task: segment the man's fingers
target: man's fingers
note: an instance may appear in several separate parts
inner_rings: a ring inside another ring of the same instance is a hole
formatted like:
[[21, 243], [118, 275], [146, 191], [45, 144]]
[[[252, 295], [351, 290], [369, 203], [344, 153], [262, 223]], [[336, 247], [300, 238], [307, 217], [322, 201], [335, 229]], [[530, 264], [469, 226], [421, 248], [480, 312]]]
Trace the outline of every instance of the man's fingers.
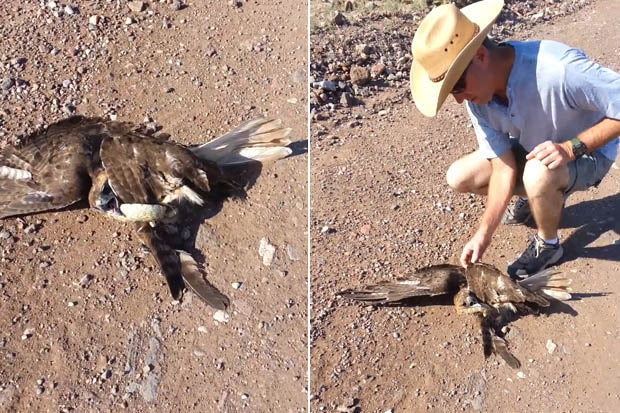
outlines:
[[460, 262], [463, 267], [467, 268], [469, 264], [469, 259], [472, 251], [467, 248], [465, 248], [462, 253], [460, 258]]
[[474, 249], [471, 255], [471, 261], [470, 261], [472, 264], [478, 261], [479, 257], [479, 253], [478, 249]]

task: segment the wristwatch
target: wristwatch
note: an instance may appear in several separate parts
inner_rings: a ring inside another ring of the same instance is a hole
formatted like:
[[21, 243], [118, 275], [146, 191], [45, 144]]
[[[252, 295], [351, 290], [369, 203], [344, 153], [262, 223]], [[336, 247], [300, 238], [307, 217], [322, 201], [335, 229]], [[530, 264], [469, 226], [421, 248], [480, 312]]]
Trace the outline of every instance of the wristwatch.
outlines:
[[577, 138], [575, 137], [570, 141], [572, 146], [572, 150], [574, 158], [576, 159], [582, 156], [586, 153], [588, 149], [586, 145], [581, 141]]

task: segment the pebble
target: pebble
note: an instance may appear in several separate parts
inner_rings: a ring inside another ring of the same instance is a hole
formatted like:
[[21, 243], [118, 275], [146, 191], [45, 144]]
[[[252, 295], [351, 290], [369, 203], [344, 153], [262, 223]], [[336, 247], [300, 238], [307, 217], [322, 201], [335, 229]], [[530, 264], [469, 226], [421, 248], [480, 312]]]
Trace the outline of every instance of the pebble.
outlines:
[[143, 11], [146, 7], [146, 6], [145, 2], [141, 1], [131, 1], [127, 3], [128, 8], [133, 11], [138, 13]]
[[516, 373], [517, 377], [521, 378], [522, 379], [526, 378], [525, 372], [524, 374], [522, 371], [520, 371]]
[[242, 283], [240, 282], [233, 282], [231, 285], [233, 289], [239, 289], [241, 287]]
[[217, 310], [214, 314], [213, 316], [214, 320], [215, 320], [221, 323], [228, 323], [230, 319], [230, 315], [226, 312], [222, 310]]
[[546, 343], [546, 347], [549, 354], [552, 354], [555, 350], [557, 346], [551, 339], [548, 339]]
[[263, 259], [262, 263], [266, 266], [270, 266], [272, 263], [275, 255], [276, 249], [275, 245], [270, 244], [268, 239], [264, 237], [260, 241], [258, 253]]
[[32, 328], [28, 328], [26, 329], [25, 329], [21, 337], [22, 340], [25, 340], [31, 338], [34, 333], [34, 329]]
[[86, 274], [80, 279], [79, 284], [82, 288], [87, 288], [90, 283], [90, 282], [94, 277], [94, 276], [90, 274]]
[[94, 25], [92, 26], [97, 26], [100, 21], [100, 17], [96, 15], [94, 15], [89, 17], [89, 24]]
[[15, 82], [13, 78], [4, 78], [0, 84], [0, 88], [4, 91], [7, 91], [11, 89], [15, 84]]
[[0, 232], [0, 239], [4, 239], [3, 240], [11, 238], [11, 233], [7, 231], [4, 231]]
[[287, 254], [290, 260], [294, 261], [298, 261], [302, 258], [301, 257], [297, 250], [293, 245], [289, 244], [288, 244], [286, 248]]

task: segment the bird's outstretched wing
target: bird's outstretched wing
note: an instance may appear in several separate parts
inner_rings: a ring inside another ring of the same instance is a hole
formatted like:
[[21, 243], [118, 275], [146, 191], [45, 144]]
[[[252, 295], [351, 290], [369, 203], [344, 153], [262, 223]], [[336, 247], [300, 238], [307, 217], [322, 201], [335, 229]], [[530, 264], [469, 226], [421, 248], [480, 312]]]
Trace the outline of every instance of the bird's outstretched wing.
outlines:
[[141, 240], [151, 252], [165, 277], [172, 295], [174, 299], [179, 300], [181, 297], [183, 289], [186, 286], [190, 289], [209, 305], [217, 309], [225, 310], [229, 305], [229, 299], [213, 286], [204, 279], [194, 259], [187, 252], [174, 250], [164, 241], [162, 236], [158, 234], [157, 229], [152, 227], [148, 224], [138, 224], [136, 229]]
[[381, 282], [373, 285], [369, 285], [358, 289], [351, 289], [343, 291], [337, 294], [345, 298], [361, 301], [376, 303], [385, 303], [401, 301], [408, 298], [418, 296], [434, 296], [448, 294], [455, 294], [466, 281], [463, 269], [459, 266], [447, 264], [441, 264], [419, 269], [409, 276]]
[[90, 183], [89, 171], [95, 161], [92, 156], [100, 141], [100, 130], [92, 123], [82, 124], [82, 117], [59, 122], [42, 131], [36, 132], [25, 139], [25, 143], [18, 147], [6, 147], [0, 154], [0, 218], [62, 208], [74, 203], [87, 196]]

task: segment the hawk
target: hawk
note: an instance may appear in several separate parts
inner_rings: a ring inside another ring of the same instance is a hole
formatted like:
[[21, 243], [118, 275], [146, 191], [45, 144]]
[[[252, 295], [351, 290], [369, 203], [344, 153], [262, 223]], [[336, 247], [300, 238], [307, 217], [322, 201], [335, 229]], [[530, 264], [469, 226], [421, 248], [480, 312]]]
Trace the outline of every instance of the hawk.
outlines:
[[398, 302], [412, 297], [452, 295], [457, 312], [461, 314], [476, 314], [479, 318], [482, 332], [483, 352], [486, 359], [492, 354], [500, 355], [512, 368], [520, 368], [520, 361], [508, 350], [506, 341], [502, 337], [501, 329], [506, 322], [518, 315], [537, 314], [541, 308], [550, 306], [550, 300], [569, 300], [571, 296], [567, 289], [571, 281], [548, 269], [523, 280], [516, 282], [493, 266], [482, 263], [477, 263], [466, 268], [449, 264], [442, 264], [423, 268], [406, 277], [385, 281], [358, 289], [351, 289], [338, 293], [344, 298], [377, 304]]
[[167, 140], [165, 135], [156, 135], [139, 126], [126, 122], [76, 116], [56, 123], [27, 137], [19, 147], [6, 147], [0, 154], [0, 218], [63, 208], [87, 198], [90, 207], [116, 220], [134, 222], [138, 236], [151, 252], [165, 277], [173, 298], [180, 299], [184, 287], [188, 287], [208, 304], [218, 309], [226, 309], [229, 304], [228, 298], [203, 279], [197, 264], [189, 252], [173, 248], [162, 228], [169, 223], [179, 222], [182, 209], [203, 206], [205, 202], [224, 192], [229, 195], [243, 197], [246, 189], [236, 182], [232, 168], [241, 165], [274, 161], [290, 155], [293, 151], [288, 147], [291, 128], [282, 128], [280, 120], [256, 119], [245, 123], [232, 131], [205, 144], [188, 147]]

